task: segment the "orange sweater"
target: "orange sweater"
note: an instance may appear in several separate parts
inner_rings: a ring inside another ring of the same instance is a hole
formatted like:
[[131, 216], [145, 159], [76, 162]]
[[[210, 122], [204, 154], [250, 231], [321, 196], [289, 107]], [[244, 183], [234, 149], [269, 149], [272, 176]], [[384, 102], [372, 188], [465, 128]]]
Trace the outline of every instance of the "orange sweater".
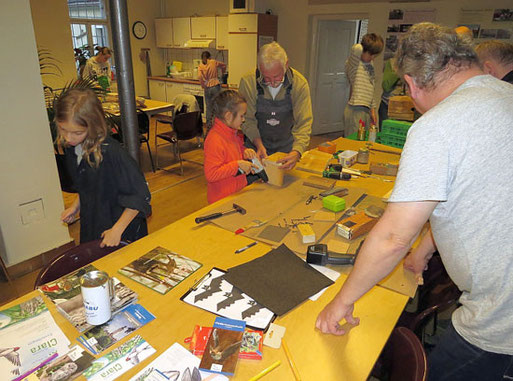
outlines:
[[204, 144], [204, 170], [207, 182], [207, 198], [209, 203], [212, 203], [244, 188], [247, 184], [246, 176], [243, 174], [239, 174], [237, 161], [243, 159], [243, 153], [245, 148], [243, 145], [243, 137], [240, 132], [229, 127], [216, 117], [214, 123], [208, 134]]

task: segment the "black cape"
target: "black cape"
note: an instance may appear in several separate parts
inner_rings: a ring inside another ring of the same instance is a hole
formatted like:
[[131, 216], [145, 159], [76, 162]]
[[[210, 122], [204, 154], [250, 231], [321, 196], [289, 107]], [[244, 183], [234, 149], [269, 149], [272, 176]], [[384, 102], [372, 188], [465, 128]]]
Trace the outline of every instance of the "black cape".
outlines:
[[81, 243], [99, 239], [104, 231], [110, 229], [120, 217], [126, 207], [140, 211], [136, 218], [131, 222], [122, 235], [122, 241], [132, 242], [148, 234], [146, 220], [151, 213], [150, 201], [151, 197], [147, 183], [135, 160], [121, 147], [119, 143], [109, 136], [104, 141], [101, 147], [103, 159], [98, 168], [91, 167], [83, 157], [78, 166], [75, 151], [75, 147], [67, 147], [66, 152], [66, 160], [75, 188], [79, 192], [80, 204], [80, 217], [81, 221], [80, 238]]

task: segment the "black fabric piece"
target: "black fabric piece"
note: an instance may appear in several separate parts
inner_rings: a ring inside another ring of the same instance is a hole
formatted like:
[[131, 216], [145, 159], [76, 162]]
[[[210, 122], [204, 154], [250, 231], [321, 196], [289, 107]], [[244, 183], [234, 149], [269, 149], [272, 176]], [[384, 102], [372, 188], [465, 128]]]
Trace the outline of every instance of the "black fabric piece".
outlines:
[[67, 147], [66, 152], [66, 162], [73, 179], [74, 186], [78, 191], [80, 199], [80, 216], [81, 220], [80, 239], [81, 243], [99, 239], [104, 231], [110, 229], [120, 217], [126, 207], [140, 211], [137, 217], [131, 222], [122, 235], [122, 240], [132, 242], [148, 234], [146, 220], [151, 213], [150, 201], [151, 197], [146, 181], [136, 162], [112, 137], [108, 136], [101, 146], [103, 159], [98, 168], [91, 167], [83, 157], [78, 166], [75, 152], [75, 147]]
[[512, 70], [503, 77], [502, 80], [507, 82], [511, 84], [513, 84], [513, 70]]
[[265, 255], [250, 262], [231, 268], [223, 278], [231, 284], [279, 316], [284, 314], [324, 288], [334, 283], [334, 282], [316, 270], [297, 256], [286, 245], [281, 245]]

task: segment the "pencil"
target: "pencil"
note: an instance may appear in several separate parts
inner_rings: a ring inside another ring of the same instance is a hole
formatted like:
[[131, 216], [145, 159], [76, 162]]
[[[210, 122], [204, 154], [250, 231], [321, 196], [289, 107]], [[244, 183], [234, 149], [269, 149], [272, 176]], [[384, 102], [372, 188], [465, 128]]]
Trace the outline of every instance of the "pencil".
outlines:
[[267, 368], [263, 370], [259, 373], [250, 379], [249, 381], [254, 381], [258, 380], [268, 373], [270, 372], [281, 364], [281, 361], [277, 361]]
[[288, 347], [283, 338], [282, 340], [282, 345], [284, 349], [287, 359], [290, 365], [294, 375], [295, 380], [297, 381], [301, 381], [301, 378], [297, 368], [295, 365]]

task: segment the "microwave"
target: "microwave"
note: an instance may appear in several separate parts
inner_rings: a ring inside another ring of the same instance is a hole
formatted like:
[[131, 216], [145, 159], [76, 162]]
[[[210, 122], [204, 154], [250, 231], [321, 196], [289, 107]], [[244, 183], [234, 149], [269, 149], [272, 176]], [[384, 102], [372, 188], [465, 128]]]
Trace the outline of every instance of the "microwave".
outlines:
[[230, 13], [251, 13], [255, 12], [255, 0], [229, 0], [230, 2]]

